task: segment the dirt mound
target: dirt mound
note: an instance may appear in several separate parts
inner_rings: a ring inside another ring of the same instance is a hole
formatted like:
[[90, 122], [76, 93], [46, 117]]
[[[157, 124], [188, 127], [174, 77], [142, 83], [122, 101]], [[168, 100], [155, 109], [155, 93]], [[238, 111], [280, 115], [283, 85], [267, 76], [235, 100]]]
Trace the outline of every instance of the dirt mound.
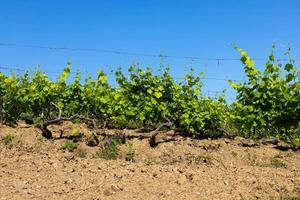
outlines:
[[[173, 132], [161, 133], [158, 139], [161, 143], [155, 148], [149, 148], [148, 139], [141, 139], [136, 131], [125, 130], [121, 132], [132, 136], [126, 143], [119, 146], [119, 153], [116, 160], [107, 160], [100, 158], [101, 152], [100, 147], [87, 147], [84, 142], [79, 142], [73, 152], [61, 149], [67, 139], [46, 140], [40, 136], [40, 130], [21, 123], [18, 127], [13, 128], [4, 126], [0, 127], [0, 199], [110, 199], [300, 199], [300, 152], [291, 150], [279, 151], [274, 144], [263, 145], [254, 141], [238, 138], [231, 140], [227, 139], [209, 140], [198, 140], [176, 136]], [[75, 129], [87, 135], [91, 134], [91, 130], [81, 124], [65, 123], [59, 126], [52, 126], [51, 129], [57, 138], [61, 133], [68, 135]], [[111, 134], [117, 132], [113, 130], [106, 130]]]

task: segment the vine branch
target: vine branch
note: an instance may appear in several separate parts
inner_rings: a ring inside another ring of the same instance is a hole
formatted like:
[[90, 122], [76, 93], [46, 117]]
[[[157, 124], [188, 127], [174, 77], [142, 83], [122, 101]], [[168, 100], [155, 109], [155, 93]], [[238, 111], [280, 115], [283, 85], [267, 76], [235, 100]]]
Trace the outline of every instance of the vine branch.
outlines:
[[78, 114], [76, 114], [70, 117], [62, 117], [62, 111], [55, 103], [51, 102], [51, 105], [55, 107], [58, 111], [58, 116], [55, 118], [42, 123], [40, 127], [41, 131], [42, 129], [42, 134], [45, 138], [49, 139], [53, 139], [53, 136], [51, 132], [48, 128], [49, 125], [61, 122], [62, 121], [72, 121], [76, 119], [79, 119], [87, 121], [92, 123], [96, 133], [93, 133], [93, 138], [95, 141], [95, 145], [98, 145], [99, 143], [99, 139], [97, 138], [97, 134], [99, 134], [99, 130], [95, 121], [96, 120], [91, 119], [87, 117], [82, 116]]
[[151, 137], [149, 141], [149, 143], [151, 147], [155, 147], [157, 145], [156, 141], [156, 137], [158, 134], [161, 128], [165, 126], [168, 127], [172, 126], [173, 124], [167, 117], [163, 116], [163, 117], [166, 121], [166, 122], [159, 125], [152, 133]]

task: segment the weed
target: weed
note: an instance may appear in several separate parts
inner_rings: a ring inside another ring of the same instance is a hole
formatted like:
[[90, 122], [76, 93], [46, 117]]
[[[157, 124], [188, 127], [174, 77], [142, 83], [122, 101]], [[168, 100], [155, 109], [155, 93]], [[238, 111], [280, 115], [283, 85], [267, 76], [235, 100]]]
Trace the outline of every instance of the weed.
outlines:
[[196, 158], [197, 160], [201, 160], [203, 162], [208, 164], [212, 164], [213, 157], [211, 155], [207, 154], [199, 154]]
[[279, 152], [278, 154], [273, 157], [275, 157], [280, 159], [289, 158], [293, 157], [295, 155], [291, 152]]
[[287, 166], [281, 159], [277, 157], [273, 157], [273, 159], [272, 157], [270, 163], [272, 167], [279, 168], [286, 168]]
[[74, 142], [78, 142], [79, 141], [83, 138], [84, 134], [78, 129], [73, 129], [71, 132], [71, 137]]
[[253, 166], [257, 165], [257, 156], [254, 154], [252, 154], [248, 152], [247, 154], [247, 158], [249, 162], [250, 165]]
[[132, 143], [128, 143], [128, 150], [126, 154], [125, 159], [127, 161], [134, 161], [135, 149], [134, 151], [133, 144]]
[[32, 149], [35, 151], [37, 151], [41, 149], [41, 143], [39, 142], [37, 142], [32, 145]]
[[190, 155], [185, 159], [187, 160], [189, 164], [196, 163], [194, 164], [199, 164], [203, 163], [208, 164], [212, 164], [213, 157], [207, 153], [202, 153], [196, 156], [194, 155]]
[[298, 195], [294, 196], [296, 195], [287, 195], [285, 194], [281, 196], [280, 199], [281, 200], [300, 200], [300, 196]]
[[43, 144], [44, 137], [40, 134], [36, 136], [37, 141], [32, 145], [32, 149], [36, 151], [40, 150]]
[[15, 136], [9, 135], [11, 134], [6, 134], [2, 139], [2, 140], [5, 144], [6, 145], [11, 143], [14, 137]]
[[285, 188], [283, 188], [282, 190], [281, 188], [280, 195], [280, 200], [300, 200], [300, 192], [296, 190], [298, 189], [297, 188], [290, 192]]
[[259, 180], [257, 180], [255, 188], [257, 190], [261, 190], [259, 191], [264, 192], [266, 190], [266, 186], [264, 182]]
[[43, 136], [39, 134], [37, 137], [38, 142], [42, 142], [44, 139], [44, 137]]
[[67, 150], [71, 152], [75, 151], [73, 150], [77, 148], [77, 144], [72, 141], [68, 141], [70, 140], [66, 141], [65, 142], [62, 146], [61, 148], [65, 150]]
[[76, 137], [81, 138], [83, 137], [83, 133], [78, 129], [74, 128], [76, 129], [72, 129], [71, 134], [72, 137]]
[[109, 143], [110, 144], [108, 144], [98, 153], [99, 157], [100, 157], [107, 160], [116, 159], [119, 153], [119, 151], [118, 147], [121, 143], [122, 142], [118, 139], [111, 139]]
[[77, 148], [75, 152], [76, 155], [81, 158], [85, 158], [87, 154], [87, 152], [82, 148]]
[[148, 159], [150, 160], [145, 160], [145, 165], [148, 166], [155, 164], [155, 160], [153, 159]]

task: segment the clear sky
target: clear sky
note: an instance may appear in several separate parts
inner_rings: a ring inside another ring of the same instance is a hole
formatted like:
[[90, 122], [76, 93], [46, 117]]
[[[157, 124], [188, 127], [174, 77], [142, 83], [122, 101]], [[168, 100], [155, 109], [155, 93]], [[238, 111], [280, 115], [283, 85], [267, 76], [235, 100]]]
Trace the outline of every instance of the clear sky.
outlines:
[[[273, 43], [277, 46], [276, 56], [283, 59], [283, 53], [290, 44], [294, 58], [300, 58], [300, 0], [294, 0], [155, 0], [21, 0], [0, 0], [0, 43], [10, 43], [58, 47], [83, 48], [92, 48], [121, 51], [146, 54], [182, 56], [196, 56], [202, 58], [240, 58], [232, 46], [233, 43], [247, 50], [253, 58], [267, 58]], [[48, 73], [60, 71], [68, 61], [72, 62], [74, 70], [79, 69], [83, 72], [95, 73], [97, 69], [103, 68], [107, 71], [121, 67], [125, 69], [132, 63], [139, 62], [142, 67], [151, 66], [156, 70], [160, 62], [160, 58], [99, 52], [54, 50], [0, 46], [0, 67], [14, 67], [30, 69], [39, 64]], [[206, 77], [217, 78], [244, 79], [241, 63], [236, 61], [220, 61], [194, 60], [186, 58], [164, 58], [164, 63], [169, 64], [175, 77], [182, 77], [185, 67], [192, 65], [198, 71], [206, 71]], [[204, 80], [204, 91], [219, 91], [229, 87], [225, 80]], [[263, 67], [264, 61], [257, 62], [259, 68]], [[229, 88], [228, 95], [232, 98], [232, 92]], [[52, 77], [56, 75], [52, 73]]]

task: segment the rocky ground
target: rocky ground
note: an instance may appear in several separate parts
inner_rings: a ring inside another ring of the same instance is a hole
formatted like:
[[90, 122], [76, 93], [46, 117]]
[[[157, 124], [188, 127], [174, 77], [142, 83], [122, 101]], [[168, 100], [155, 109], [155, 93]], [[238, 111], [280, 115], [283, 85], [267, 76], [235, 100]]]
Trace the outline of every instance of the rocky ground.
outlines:
[[[16, 127], [0, 126], [0, 200], [23, 199], [144, 199], [263, 199], [300, 199], [300, 152], [286, 148], [286, 144], [282, 143], [275, 145], [238, 138], [233, 139], [199, 140], [174, 136], [173, 132], [161, 133], [157, 140], [161, 141], [157, 147], [153, 148], [149, 147], [148, 139], [141, 139], [135, 136], [142, 134], [135, 131], [124, 130], [120, 132], [133, 136], [126, 143], [119, 146], [119, 153], [116, 160], [106, 160], [100, 157], [101, 147], [88, 147], [83, 141], [78, 143], [77, 148], [70, 152], [61, 148], [67, 139], [46, 140], [42, 137], [39, 129], [21, 123]], [[86, 135], [92, 132], [82, 124], [65, 123], [58, 126], [52, 126], [51, 130], [58, 137], [62, 131], [66, 135], [70, 134], [75, 127]], [[107, 130], [108, 133], [113, 134], [115, 130]], [[128, 161], [128, 154], [133, 161]]]

